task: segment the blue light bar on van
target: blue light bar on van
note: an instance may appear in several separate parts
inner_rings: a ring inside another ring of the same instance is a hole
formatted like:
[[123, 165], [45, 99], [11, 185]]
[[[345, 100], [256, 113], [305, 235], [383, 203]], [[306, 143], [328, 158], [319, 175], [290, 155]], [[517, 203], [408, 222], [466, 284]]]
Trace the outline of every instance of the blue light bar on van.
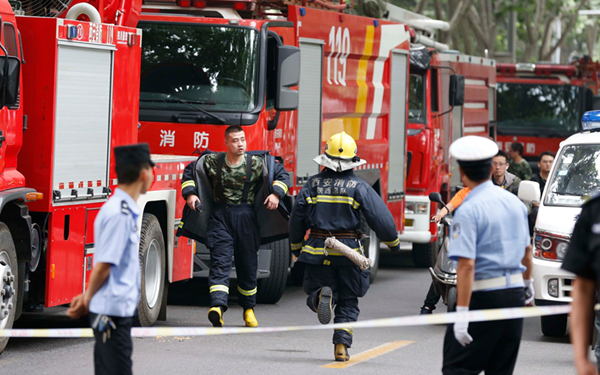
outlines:
[[591, 130], [600, 129], [600, 110], [595, 110], [597, 111], [591, 111], [585, 112], [582, 118], [582, 126], [583, 130]]

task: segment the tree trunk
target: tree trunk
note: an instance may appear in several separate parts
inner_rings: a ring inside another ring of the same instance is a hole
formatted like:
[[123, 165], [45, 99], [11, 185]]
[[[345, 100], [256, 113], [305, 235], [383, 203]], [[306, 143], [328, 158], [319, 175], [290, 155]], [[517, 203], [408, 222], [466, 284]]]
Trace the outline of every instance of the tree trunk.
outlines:
[[561, 38], [557, 42], [548, 52], [548, 53], [543, 56], [543, 59], [546, 60], [550, 58], [552, 54], [556, 51], [557, 48], [561, 46], [569, 32], [572, 30], [575, 25], [579, 10], [586, 6], [589, 0], [582, 0], [577, 7], [573, 13], [566, 19], [568, 19], [566, 27], [562, 31]]
[[417, 13], [422, 14], [426, 7], [427, 7], [428, 1], [429, 0], [419, 0], [419, 1], [416, 6], [414, 12]]
[[599, 24], [598, 19], [594, 17], [593, 20], [593, 26], [586, 28], [586, 45], [588, 50], [588, 54], [594, 61], [595, 48], [597, 41], [599, 28]]

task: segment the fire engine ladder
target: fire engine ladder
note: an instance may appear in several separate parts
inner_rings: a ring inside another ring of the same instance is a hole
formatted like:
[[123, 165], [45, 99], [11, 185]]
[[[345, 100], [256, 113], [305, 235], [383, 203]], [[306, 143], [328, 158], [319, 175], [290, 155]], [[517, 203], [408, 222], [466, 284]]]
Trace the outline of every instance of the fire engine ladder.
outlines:
[[433, 48], [441, 52], [449, 50], [448, 45], [438, 42], [434, 39], [436, 30], [448, 31], [450, 26], [448, 22], [433, 19], [417, 13], [412, 12], [389, 3], [387, 5], [387, 19], [396, 22], [403, 23], [409, 26], [415, 34], [411, 35], [413, 44], [420, 44], [427, 47]]

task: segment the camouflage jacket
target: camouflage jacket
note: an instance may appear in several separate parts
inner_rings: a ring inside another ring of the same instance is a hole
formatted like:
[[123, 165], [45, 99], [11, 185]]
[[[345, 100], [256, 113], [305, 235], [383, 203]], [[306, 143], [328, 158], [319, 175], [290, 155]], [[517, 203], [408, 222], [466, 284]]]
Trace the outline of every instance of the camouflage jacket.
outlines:
[[[236, 166], [230, 166], [226, 156], [222, 168], [222, 196], [218, 193], [217, 164], [218, 154], [208, 154], [204, 159], [203, 166], [212, 183], [213, 189], [213, 199], [215, 203], [225, 203], [231, 205], [238, 205], [242, 203], [242, 194], [246, 180], [247, 166], [247, 154], [244, 155], [241, 163]], [[259, 157], [251, 157], [252, 166], [251, 169], [251, 179], [248, 197], [245, 203], [254, 204], [254, 196], [262, 180], [263, 160]], [[225, 198], [225, 202], [220, 202], [221, 198]]]
[[512, 161], [510, 161], [509, 164], [508, 172], [512, 173], [518, 177], [522, 180], [530, 180], [533, 175], [531, 167], [527, 161], [524, 159], [519, 163]]

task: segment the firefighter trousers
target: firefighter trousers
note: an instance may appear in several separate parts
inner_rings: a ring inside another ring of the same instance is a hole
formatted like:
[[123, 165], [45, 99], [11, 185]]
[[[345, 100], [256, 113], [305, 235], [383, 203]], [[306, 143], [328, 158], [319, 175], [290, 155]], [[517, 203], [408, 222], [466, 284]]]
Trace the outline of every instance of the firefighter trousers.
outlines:
[[[360, 311], [358, 305], [358, 298], [363, 297], [366, 293], [369, 287], [370, 279], [370, 271], [361, 271], [357, 265], [352, 264], [334, 265], [320, 265], [306, 264], [303, 285], [305, 293], [308, 294], [307, 305], [312, 311], [317, 312], [317, 308], [319, 301], [319, 294], [322, 288], [326, 286], [330, 287], [333, 292], [333, 304], [335, 304], [334, 315], [335, 313], [334, 323], [356, 322]], [[333, 340], [333, 344], [344, 343], [350, 348], [353, 340], [353, 334], [352, 329], [343, 328], [334, 330]]]
[[230, 274], [235, 261], [239, 297], [238, 302], [244, 309], [253, 308], [256, 304], [257, 282], [257, 271], [258, 263], [257, 254], [260, 244], [260, 234], [255, 212], [252, 205], [243, 204], [239, 205], [217, 205], [210, 219], [207, 234], [207, 246], [210, 250], [211, 264], [208, 278], [211, 300], [211, 307], [220, 306], [226, 311], [228, 304]]

